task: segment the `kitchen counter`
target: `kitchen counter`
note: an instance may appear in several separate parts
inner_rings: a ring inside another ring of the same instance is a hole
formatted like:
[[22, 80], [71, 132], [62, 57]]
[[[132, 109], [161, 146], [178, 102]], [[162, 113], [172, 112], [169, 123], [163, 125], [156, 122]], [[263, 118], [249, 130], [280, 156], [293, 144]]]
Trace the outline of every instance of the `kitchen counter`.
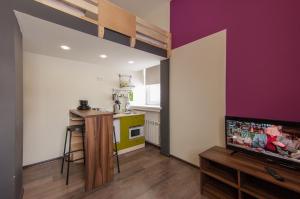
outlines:
[[94, 190], [102, 185], [112, 181], [114, 175], [113, 152], [113, 112], [103, 112], [95, 110], [70, 110], [70, 117], [75, 118], [82, 119], [85, 125], [85, 130], [84, 143], [85, 149], [85, 190], [88, 191]]
[[123, 117], [135, 116], [144, 115], [144, 113], [139, 113], [141, 112], [137, 113], [132, 113], [128, 114], [124, 113], [115, 114], [114, 113], [113, 118], [116, 119]]

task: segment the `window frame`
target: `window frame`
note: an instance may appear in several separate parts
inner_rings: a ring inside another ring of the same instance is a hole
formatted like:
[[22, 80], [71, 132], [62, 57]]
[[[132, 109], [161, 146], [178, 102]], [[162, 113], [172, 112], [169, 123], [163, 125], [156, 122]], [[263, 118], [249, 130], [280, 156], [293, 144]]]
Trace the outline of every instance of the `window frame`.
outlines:
[[[161, 97], [160, 88], [160, 84], [149, 84], [150, 85], [146, 85], [146, 105], [160, 106]], [[159, 89], [159, 100], [157, 101], [151, 101], [151, 95], [150, 91], [151, 93], [150, 89], [151, 89], [150, 87], [155, 85], [157, 86], [158, 85]]]

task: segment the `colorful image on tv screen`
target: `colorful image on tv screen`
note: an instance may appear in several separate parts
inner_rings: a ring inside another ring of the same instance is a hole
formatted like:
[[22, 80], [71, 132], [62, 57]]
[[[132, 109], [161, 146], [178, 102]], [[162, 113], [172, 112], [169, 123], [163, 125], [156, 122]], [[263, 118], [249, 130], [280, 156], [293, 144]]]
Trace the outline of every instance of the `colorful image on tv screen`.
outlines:
[[227, 132], [227, 144], [232, 146], [241, 148], [256, 152], [263, 153], [271, 156], [289, 160], [294, 161], [300, 163], [300, 129], [288, 126], [276, 125], [261, 123], [257, 123], [241, 121], [231, 120], [226, 120]]

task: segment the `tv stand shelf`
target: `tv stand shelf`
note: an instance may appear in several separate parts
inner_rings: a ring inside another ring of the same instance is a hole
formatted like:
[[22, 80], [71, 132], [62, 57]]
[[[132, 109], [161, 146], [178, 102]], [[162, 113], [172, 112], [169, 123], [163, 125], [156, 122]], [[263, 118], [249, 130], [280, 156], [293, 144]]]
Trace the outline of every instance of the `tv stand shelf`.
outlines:
[[[219, 198], [250, 199], [254, 198], [263, 199], [284, 199], [282, 198], [296, 199], [300, 199], [300, 172], [288, 169], [278, 165], [267, 163], [252, 156], [241, 153], [236, 153], [232, 155], [230, 150], [220, 147], [212, 147], [212, 148], [200, 154], [199, 153], [200, 163], [200, 179], [201, 193], [211, 198]], [[279, 181], [270, 176], [265, 169], [265, 167], [270, 167], [275, 170], [278, 174], [284, 178], [284, 181]]]

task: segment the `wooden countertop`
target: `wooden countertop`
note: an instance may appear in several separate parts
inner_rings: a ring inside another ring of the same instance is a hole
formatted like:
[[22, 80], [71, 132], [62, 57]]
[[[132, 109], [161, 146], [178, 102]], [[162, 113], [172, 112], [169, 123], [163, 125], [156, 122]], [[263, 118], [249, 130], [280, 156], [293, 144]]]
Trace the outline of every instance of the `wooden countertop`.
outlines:
[[91, 117], [101, 115], [113, 115], [113, 113], [111, 112], [105, 112], [94, 110], [82, 110], [72, 109], [74, 110], [70, 110], [70, 114], [71, 113], [83, 118]]

